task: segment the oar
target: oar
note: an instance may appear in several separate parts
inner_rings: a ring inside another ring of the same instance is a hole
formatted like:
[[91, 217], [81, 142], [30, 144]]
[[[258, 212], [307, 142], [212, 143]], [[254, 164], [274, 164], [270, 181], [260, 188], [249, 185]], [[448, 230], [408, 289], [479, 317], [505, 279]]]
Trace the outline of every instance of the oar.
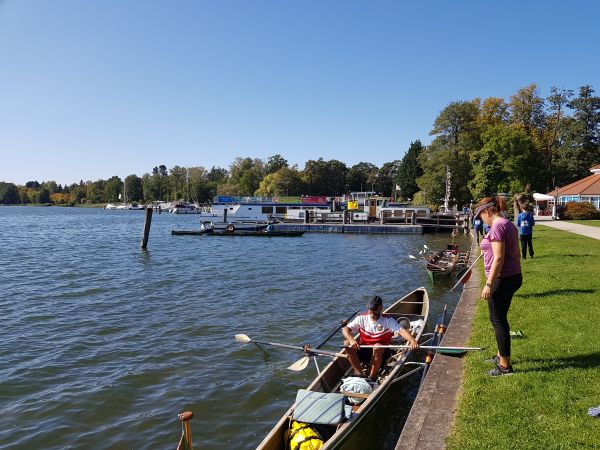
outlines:
[[[438, 265], [427, 260], [425, 256], [423, 262], [424, 262], [428, 265], [442, 269], [444, 269], [445, 268]], [[409, 254], [408, 256], [411, 260], [412, 259], [420, 261], [419, 258], [418, 258], [413, 255]]]
[[[448, 352], [461, 351], [478, 351], [483, 350], [486, 348], [472, 347], [465, 347], [443, 346], [419, 346], [418, 349], [432, 349], [440, 351]], [[413, 348], [409, 345], [360, 345], [360, 348], [372, 348], [395, 349], [408, 349]]]
[[351, 314], [348, 318], [344, 320], [340, 320], [340, 325], [325, 339], [318, 345], [314, 348], [319, 349], [333, 337], [341, 328], [345, 326], [357, 315], [360, 310], [357, 310]]
[[452, 291], [460, 284], [464, 284], [467, 282], [471, 275], [472, 271], [472, 269], [476, 263], [481, 257], [483, 253], [481, 253], [469, 267], [458, 272], [456, 276], [458, 280], [458, 282], [449, 290]]
[[[345, 320], [340, 320], [340, 325], [324, 340], [317, 346], [314, 348], [318, 349], [320, 348], [334, 336], [342, 327], [347, 325], [356, 315], [361, 310], [357, 310], [352, 314]], [[310, 360], [310, 356], [304, 356], [298, 360], [288, 367], [289, 370], [297, 371], [301, 371], [305, 369], [308, 365]]]
[[257, 344], [267, 345], [290, 349], [303, 351], [309, 355], [315, 354], [327, 356], [332, 357], [340, 357], [347, 358], [346, 354], [330, 351], [325, 350], [315, 349], [307, 345], [305, 346], [301, 346], [286, 344], [261, 341], [251, 339], [250, 337], [244, 334], [235, 334], [235, 340], [242, 343], [246, 343], [253, 342]]

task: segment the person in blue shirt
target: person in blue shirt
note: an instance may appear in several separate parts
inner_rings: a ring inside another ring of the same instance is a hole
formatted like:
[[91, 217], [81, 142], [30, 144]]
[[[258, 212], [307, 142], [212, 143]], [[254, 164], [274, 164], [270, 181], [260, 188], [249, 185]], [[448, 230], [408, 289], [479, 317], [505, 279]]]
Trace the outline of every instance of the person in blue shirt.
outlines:
[[520, 233], [521, 249], [521, 253], [522, 259], [526, 259], [527, 255], [527, 250], [529, 250], [529, 256], [532, 257], [534, 256], [534, 252], [532, 244], [532, 228], [535, 224], [534, 217], [532, 213], [528, 211], [528, 204], [521, 204], [521, 211], [518, 217], [517, 225], [519, 229]]
[[473, 227], [477, 240], [478, 245], [479, 241], [480, 233], [483, 237], [483, 223], [481, 219], [477, 218], [478, 219], [473, 218]]
[[488, 225], [484, 222], [483, 223], [483, 234], [484, 236], [488, 234], [490, 230], [490, 226]]

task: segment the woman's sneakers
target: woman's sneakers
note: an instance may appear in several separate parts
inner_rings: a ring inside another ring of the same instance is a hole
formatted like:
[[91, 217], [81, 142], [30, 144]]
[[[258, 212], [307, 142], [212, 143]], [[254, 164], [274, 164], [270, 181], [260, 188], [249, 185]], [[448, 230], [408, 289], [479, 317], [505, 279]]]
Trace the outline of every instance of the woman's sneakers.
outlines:
[[494, 377], [497, 376], [512, 375], [514, 372], [512, 366], [506, 367], [501, 366], [503, 365], [497, 364], [495, 368], [487, 373], [489, 375]]

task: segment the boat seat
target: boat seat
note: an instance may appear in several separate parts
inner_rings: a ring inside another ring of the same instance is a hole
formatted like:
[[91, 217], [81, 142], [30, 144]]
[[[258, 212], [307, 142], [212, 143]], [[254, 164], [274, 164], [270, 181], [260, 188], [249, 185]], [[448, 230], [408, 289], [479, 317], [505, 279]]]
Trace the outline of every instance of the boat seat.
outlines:
[[336, 425], [344, 421], [346, 417], [345, 412], [345, 408], [344, 395], [337, 393], [329, 393], [309, 391], [304, 389], [299, 389], [296, 397], [296, 401], [294, 405], [292, 416], [294, 420], [301, 422], [313, 424]]
[[352, 398], [365, 399], [369, 397], [370, 395], [370, 393], [359, 393], [344, 391], [340, 391], [341, 394], [346, 397]]

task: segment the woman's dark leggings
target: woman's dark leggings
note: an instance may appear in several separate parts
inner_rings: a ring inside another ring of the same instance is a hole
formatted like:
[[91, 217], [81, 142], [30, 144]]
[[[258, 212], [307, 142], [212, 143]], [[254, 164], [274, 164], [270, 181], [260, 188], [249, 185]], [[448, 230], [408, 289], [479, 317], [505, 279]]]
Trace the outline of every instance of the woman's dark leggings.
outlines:
[[497, 343], [500, 357], [510, 357], [511, 344], [509, 324], [507, 320], [508, 311], [514, 294], [522, 285], [522, 274], [520, 273], [512, 276], [500, 278], [500, 282], [496, 290], [492, 293], [492, 298], [488, 300], [490, 320], [494, 328]]

